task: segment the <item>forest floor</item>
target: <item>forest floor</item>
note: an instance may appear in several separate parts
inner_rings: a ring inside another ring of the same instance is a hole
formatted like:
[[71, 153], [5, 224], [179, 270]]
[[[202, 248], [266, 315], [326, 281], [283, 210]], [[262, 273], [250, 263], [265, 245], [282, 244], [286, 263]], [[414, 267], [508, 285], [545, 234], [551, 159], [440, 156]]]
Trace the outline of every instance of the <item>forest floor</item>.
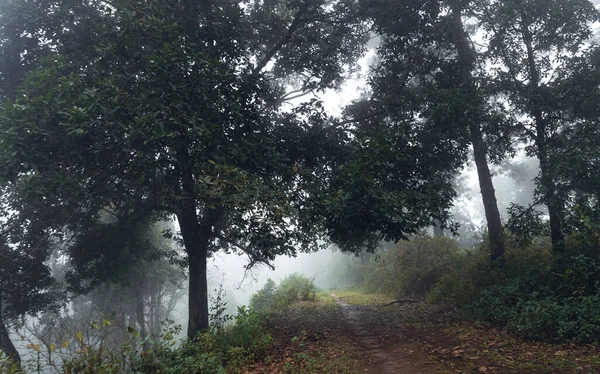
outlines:
[[269, 324], [274, 343], [271, 353], [265, 360], [247, 368], [244, 373], [258, 374], [267, 373], [407, 373], [600, 373], [600, 348], [596, 346], [566, 345], [553, 345], [524, 341], [502, 330], [472, 323], [459, 319], [454, 311], [435, 307], [424, 303], [400, 303], [384, 306], [395, 300], [379, 295], [366, 295], [354, 292], [339, 292], [331, 294], [319, 294], [316, 302], [301, 302], [271, 317]]

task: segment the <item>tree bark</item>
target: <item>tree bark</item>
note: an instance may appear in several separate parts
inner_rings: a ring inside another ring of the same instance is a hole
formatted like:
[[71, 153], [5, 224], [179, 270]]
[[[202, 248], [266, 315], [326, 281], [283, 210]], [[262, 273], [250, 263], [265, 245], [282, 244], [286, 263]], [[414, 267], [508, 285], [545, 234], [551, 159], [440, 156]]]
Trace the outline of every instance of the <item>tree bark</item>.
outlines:
[[[467, 117], [466, 121], [472, 121], [469, 125], [470, 134], [470, 138], [473, 148], [473, 153], [477, 170], [482, 198], [487, 222], [491, 260], [495, 263], [503, 257], [505, 250], [505, 242], [503, 229], [496, 198], [492, 179], [487, 160], [487, 151], [480, 125]], [[453, 31], [454, 42], [456, 46], [459, 64], [461, 85], [464, 90], [471, 90], [474, 88], [472, 82], [472, 71], [475, 60], [475, 56], [469, 45], [468, 38], [466, 34], [462, 20], [462, 11], [463, 9], [461, 0], [452, 0], [449, 2], [452, 11]]]
[[21, 358], [19, 354], [14, 345], [10, 339], [8, 330], [4, 322], [2, 315], [2, 296], [0, 292], [0, 349], [4, 354], [9, 356], [17, 365], [21, 365]]
[[491, 261], [495, 262], [503, 257], [505, 250], [505, 242], [503, 229], [494, 189], [492, 178], [487, 161], [486, 149], [479, 125], [473, 123], [470, 130], [475, 162], [477, 170], [480, 188], [487, 224], [489, 240]]
[[210, 238], [206, 230], [201, 230], [194, 200], [190, 199], [186, 202], [183, 202], [178, 215], [178, 219], [185, 248], [188, 258], [189, 281], [188, 294], [188, 338], [195, 338], [197, 334], [207, 330], [209, 326], [208, 311], [207, 266], [207, 261], [208, 249]]
[[207, 256], [206, 245], [200, 245], [195, 254], [189, 254], [189, 307], [188, 334], [188, 338], [195, 338], [197, 334], [206, 331], [209, 327], [208, 304], [207, 269]]

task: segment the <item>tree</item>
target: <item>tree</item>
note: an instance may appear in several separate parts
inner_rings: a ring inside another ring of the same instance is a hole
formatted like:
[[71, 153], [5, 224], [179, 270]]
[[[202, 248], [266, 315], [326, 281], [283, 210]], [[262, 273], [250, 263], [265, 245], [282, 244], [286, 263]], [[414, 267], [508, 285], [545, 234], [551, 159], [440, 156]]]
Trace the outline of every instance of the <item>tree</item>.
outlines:
[[[52, 289], [53, 280], [50, 275], [50, 271], [44, 262], [45, 258], [45, 250], [35, 246], [23, 236], [22, 232], [10, 230], [3, 230], [0, 239], [0, 350], [12, 358], [19, 365], [21, 360], [18, 352], [9, 337], [8, 327], [25, 314], [33, 314], [50, 309], [58, 303], [59, 293]], [[4, 225], [0, 225], [4, 229]]]
[[[363, 50], [367, 34], [366, 23], [356, 15], [356, 2], [349, 0], [258, 1], [248, 4], [202, 1], [117, 0], [80, 3], [72, 0], [37, 4], [15, 1], [3, 23], [25, 25], [21, 35], [31, 35], [28, 46], [5, 29], [2, 57], [19, 50], [19, 69], [22, 79], [10, 83], [2, 95], [8, 98], [0, 116], [0, 157], [3, 177], [16, 188], [7, 203], [28, 227], [41, 227], [45, 236], [61, 233], [92, 234], [105, 211], [128, 215], [127, 223], [155, 213], [177, 216], [190, 279], [188, 337], [209, 327], [206, 270], [207, 257], [220, 249], [248, 254], [251, 264], [272, 261], [276, 255], [316, 249], [331, 241], [350, 251], [375, 248], [381, 240], [397, 241], [431, 223], [432, 215], [440, 216], [452, 199], [451, 178], [458, 164], [454, 158], [445, 158], [446, 150], [428, 152], [434, 144], [428, 133], [411, 131], [413, 121], [382, 116], [365, 122], [354, 130], [327, 116], [319, 99], [311, 99], [289, 110], [282, 110], [285, 101], [305, 94], [339, 86], [348, 69]], [[30, 51], [39, 51], [31, 63], [22, 59]], [[99, 243], [102, 229], [91, 236]]]
[[552, 245], [555, 252], [559, 254], [564, 251], [564, 221], [566, 196], [562, 194], [556, 166], [560, 164], [553, 154], [560, 132], [580, 125], [567, 114], [573, 110], [573, 101], [560, 95], [560, 76], [571, 69], [572, 57], [580, 55], [586, 48], [585, 44], [591, 37], [591, 23], [598, 20], [598, 12], [588, 0], [546, 0], [542, 1], [512, 0], [487, 2], [476, 15], [480, 19], [483, 29], [488, 33], [489, 55], [495, 67], [492, 71], [497, 82], [498, 93], [507, 101], [516, 117], [525, 118], [519, 121], [520, 135], [529, 143], [528, 152], [538, 158], [540, 163], [540, 172], [538, 180], [538, 192], [544, 204], [548, 207]]
[[[126, 216], [120, 216], [113, 212], [96, 225], [76, 234], [68, 240], [72, 242], [65, 253], [71, 258], [66, 275], [74, 295], [84, 294], [94, 310], [70, 317], [89, 321], [102, 315], [114, 315], [118, 324], [125, 330], [126, 326], [136, 326], [143, 339], [151, 333], [158, 337], [161, 331], [161, 323], [170, 318], [176, 303], [181, 296], [185, 275], [181, 266], [183, 261], [168, 239], [163, 236], [161, 226], [152, 215], [139, 218], [132, 222]], [[129, 325], [125, 323], [128, 316]]]
[[[45, 235], [55, 232], [81, 232], [95, 224], [101, 211], [160, 211], [177, 216], [189, 268], [189, 337], [208, 326], [206, 257], [218, 249], [246, 252], [253, 262], [268, 262], [276, 256], [314, 247], [317, 228], [300, 218], [308, 203], [300, 180], [313, 178], [318, 168], [327, 168], [322, 159], [323, 129], [312, 125], [313, 119], [322, 119], [315, 105], [305, 105], [290, 113], [280, 112], [281, 103], [295, 95], [284, 90], [291, 86], [299, 94], [338, 86], [348, 65], [362, 52], [365, 28], [353, 15], [353, 1], [259, 1], [249, 4], [180, 1], [149, 1], [117, 0], [80, 3], [76, 1], [31, 3], [12, 1], [4, 8], [2, 50], [3, 97], [8, 98], [2, 112], [2, 174], [16, 189], [7, 204], [24, 218], [28, 226], [41, 226]], [[11, 32], [11, 25], [19, 25], [19, 35]], [[18, 71], [15, 79], [9, 72]]]
[[[492, 262], [500, 259], [504, 253], [504, 235], [488, 162], [489, 154], [493, 155], [496, 162], [511, 148], [502, 140], [505, 124], [498, 112], [500, 108], [488, 100], [488, 94], [474, 75], [478, 71], [479, 57], [471, 45], [465, 27], [465, 10], [472, 6], [471, 2], [449, 1], [407, 2], [390, 2], [383, 0], [370, 5], [366, 11], [373, 20], [375, 30], [383, 39], [378, 51], [379, 60], [371, 81], [372, 92], [371, 113], [385, 113], [394, 119], [412, 123], [411, 131], [421, 133], [419, 140], [423, 145], [423, 153], [433, 158], [429, 163], [449, 163], [445, 170], [457, 170], [464, 161], [469, 143], [473, 148], [473, 155], [477, 169], [488, 227]], [[443, 204], [438, 211], [433, 210], [433, 221], [446, 221], [448, 215], [443, 213]]]

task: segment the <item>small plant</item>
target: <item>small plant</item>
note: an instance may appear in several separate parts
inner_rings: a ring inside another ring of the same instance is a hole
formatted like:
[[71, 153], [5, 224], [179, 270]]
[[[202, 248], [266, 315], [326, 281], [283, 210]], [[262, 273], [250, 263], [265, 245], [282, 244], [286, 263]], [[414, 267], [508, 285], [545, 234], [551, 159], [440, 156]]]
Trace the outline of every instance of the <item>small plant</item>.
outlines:
[[215, 288], [215, 296], [211, 298], [211, 306], [209, 312], [209, 317], [212, 330], [222, 330], [234, 317], [226, 313], [227, 309], [227, 302], [225, 301], [226, 293], [223, 289], [222, 285], [220, 285], [218, 290]]
[[23, 373], [18, 364], [13, 361], [8, 355], [4, 354], [4, 352], [0, 350], [0, 373], [5, 374], [19, 374]]

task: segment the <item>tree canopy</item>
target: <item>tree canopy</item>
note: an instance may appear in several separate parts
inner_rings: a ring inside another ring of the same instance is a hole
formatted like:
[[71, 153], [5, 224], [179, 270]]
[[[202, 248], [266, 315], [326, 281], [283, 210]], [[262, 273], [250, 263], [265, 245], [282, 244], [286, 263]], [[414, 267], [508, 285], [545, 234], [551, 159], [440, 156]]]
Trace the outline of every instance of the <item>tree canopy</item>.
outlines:
[[[259, 1], [248, 3], [124, 0], [81, 3], [76, 1], [31, 3], [11, 1], [4, 9], [2, 57], [5, 102], [0, 121], [2, 128], [2, 176], [9, 191], [7, 206], [16, 212], [13, 221], [41, 228], [41, 237], [59, 233], [90, 236], [102, 212], [111, 211], [137, 218], [154, 212], [176, 215], [187, 258], [190, 280], [189, 337], [208, 326], [206, 258], [219, 249], [247, 254], [252, 263], [269, 263], [277, 255], [315, 249], [332, 240], [348, 250], [374, 246], [379, 239], [398, 240], [430, 223], [431, 211], [441, 212], [453, 193], [443, 165], [429, 165], [419, 145], [404, 128], [385, 121], [349, 132], [328, 116], [316, 98], [283, 111], [285, 101], [307, 93], [338, 87], [363, 51], [368, 29], [353, 1]], [[17, 25], [21, 34], [11, 33]]]

